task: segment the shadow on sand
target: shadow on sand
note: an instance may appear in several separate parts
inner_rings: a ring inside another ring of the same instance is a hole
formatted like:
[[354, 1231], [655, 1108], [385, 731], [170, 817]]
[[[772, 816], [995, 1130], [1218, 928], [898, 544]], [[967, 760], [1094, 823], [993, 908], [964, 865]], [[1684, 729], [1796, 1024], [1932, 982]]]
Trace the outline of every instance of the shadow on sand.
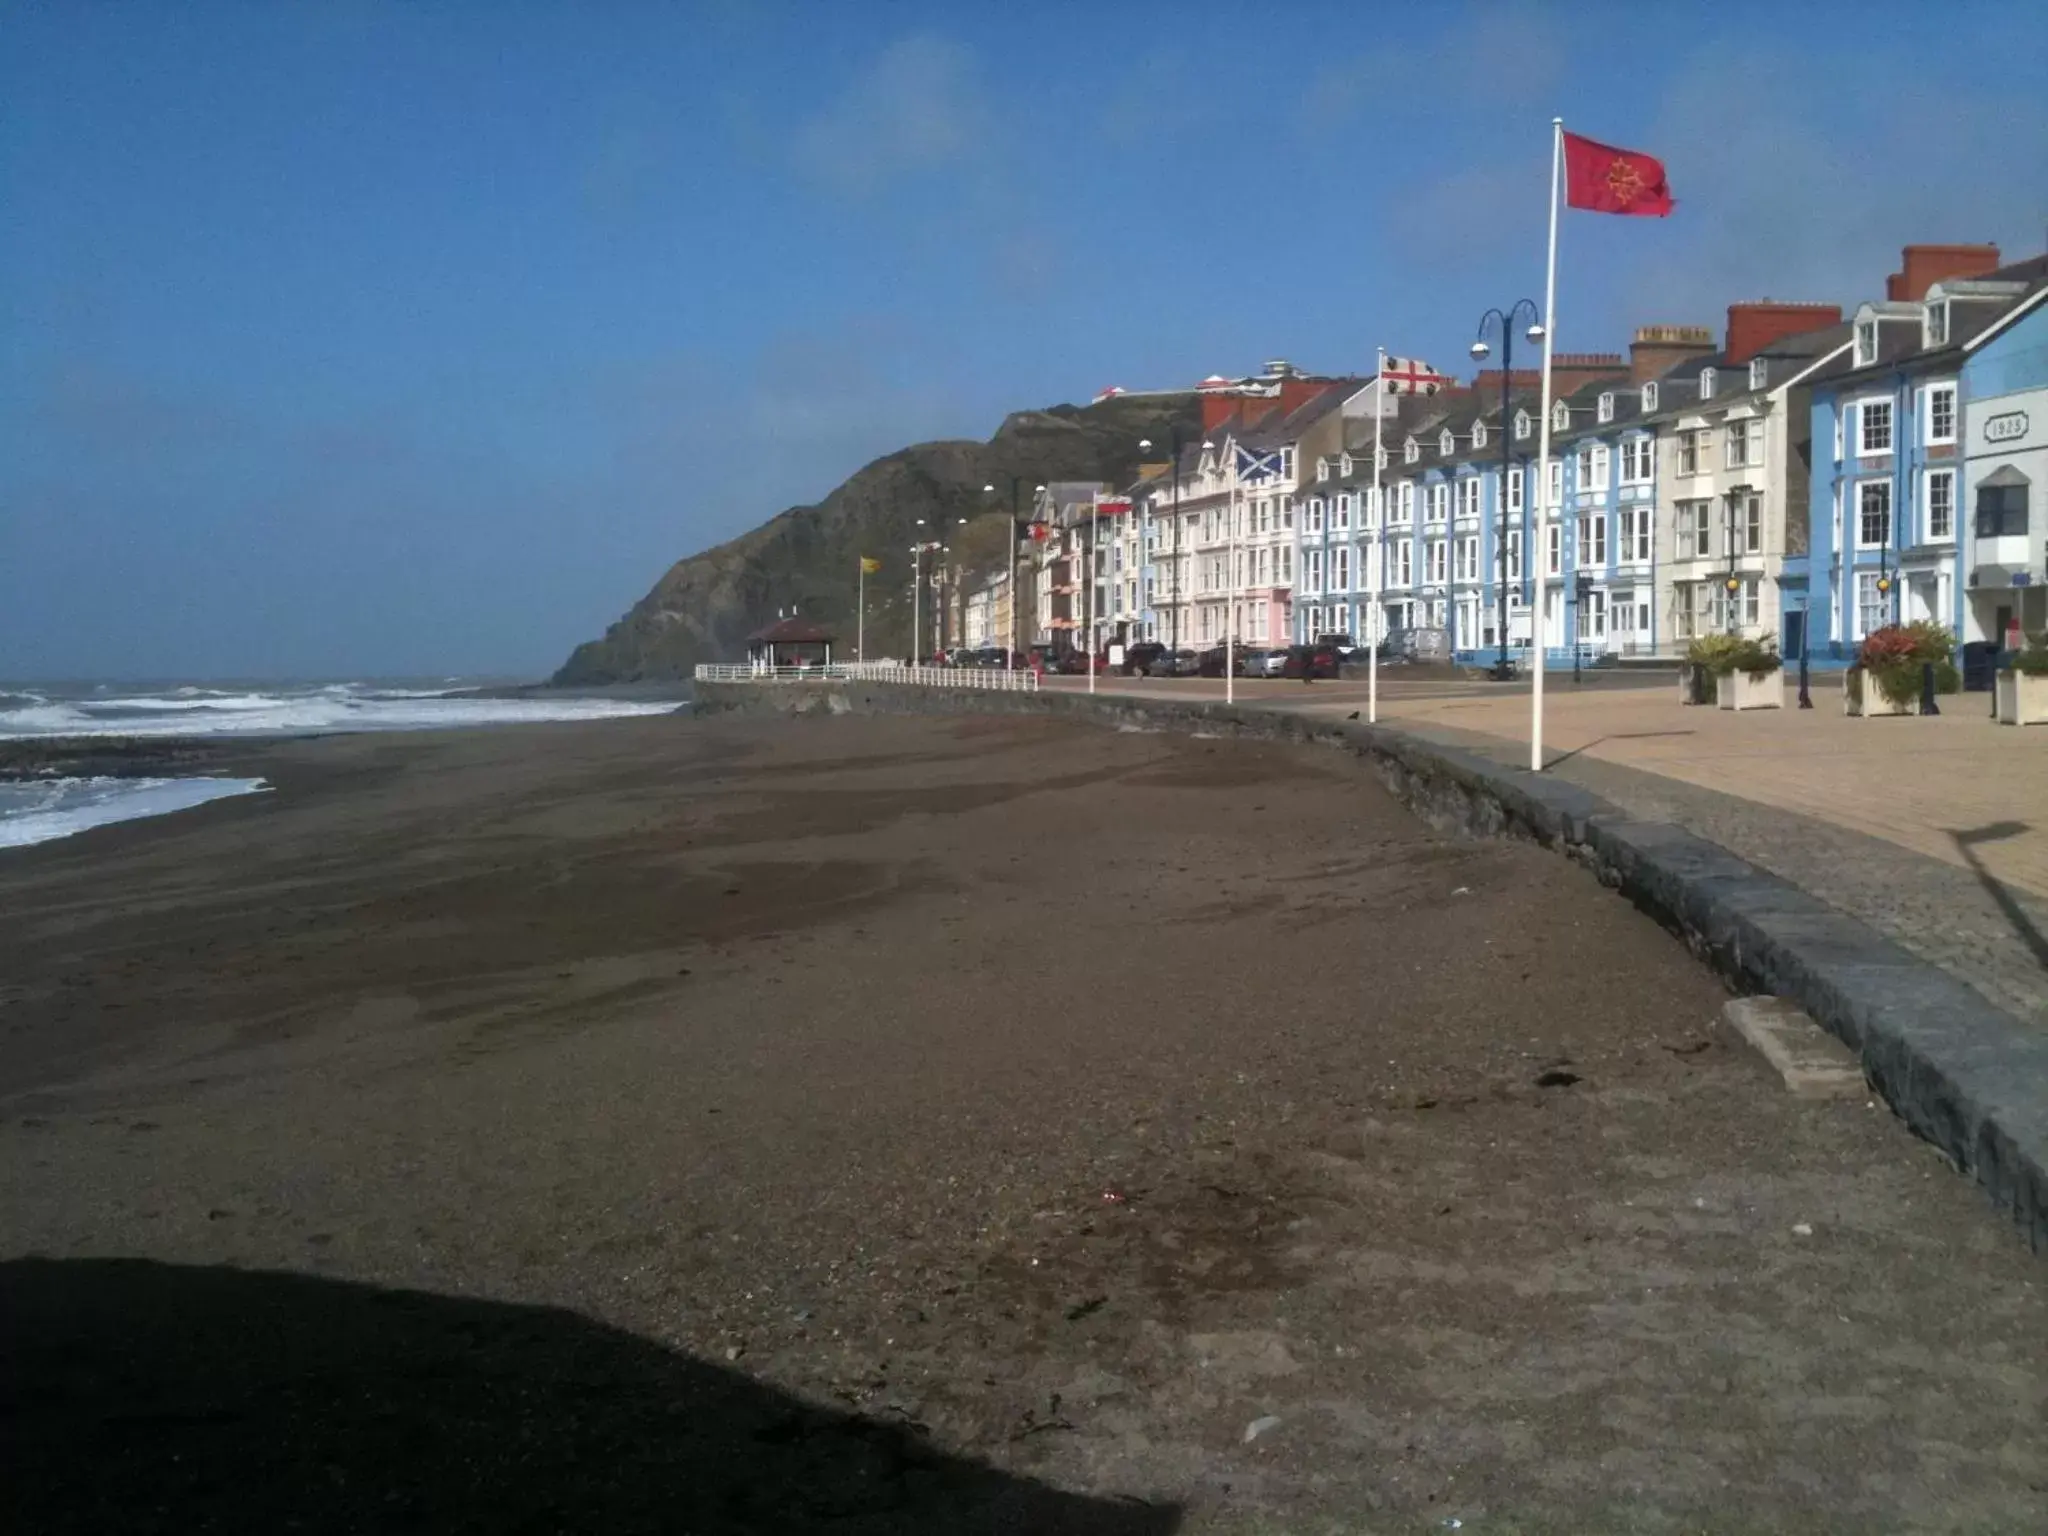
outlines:
[[932, 1449], [912, 1428], [819, 1409], [747, 1378], [566, 1312], [367, 1287], [292, 1275], [126, 1261], [22, 1261], [0, 1264], [0, 1438], [6, 1442], [8, 1527], [19, 1531], [962, 1532], [1164, 1536], [1179, 1524], [1174, 1508], [1073, 1495]]

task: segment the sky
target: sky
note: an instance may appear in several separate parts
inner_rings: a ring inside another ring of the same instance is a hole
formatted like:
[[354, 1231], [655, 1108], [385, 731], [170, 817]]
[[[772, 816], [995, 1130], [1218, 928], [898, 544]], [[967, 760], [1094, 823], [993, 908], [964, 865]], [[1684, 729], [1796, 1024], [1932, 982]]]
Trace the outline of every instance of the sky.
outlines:
[[1727, 304], [1747, 297], [1854, 302], [1877, 295], [1908, 241], [1996, 241], [2015, 259], [2048, 240], [2048, 94], [2048, 28], [2035, 5], [1470, 4], [812, 0], [807, 3], [111, 3], [0, 3], [0, 678], [543, 674], [637, 599], [669, 563], [825, 493], [865, 462], [916, 440], [991, 435], [1007, 411], [1253, 371], [1271, 357], [1323, 372], [1369, 371], [1377, 346], [1460, 372], [1481, 312], [1542, 294], [1549, 123], [1662, 156], [1680, 205], [1668, 220], [1565, 216], [1555, 321], [1559, 350], [1622, 350], [1640, 323], [1724, 324]]

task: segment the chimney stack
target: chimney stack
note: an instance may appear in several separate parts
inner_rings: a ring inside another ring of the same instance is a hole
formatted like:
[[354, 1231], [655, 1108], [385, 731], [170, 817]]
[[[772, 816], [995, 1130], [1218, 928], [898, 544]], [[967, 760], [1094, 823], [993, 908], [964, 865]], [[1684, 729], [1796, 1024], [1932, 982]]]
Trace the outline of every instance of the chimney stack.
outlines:
[[1842, 318], [1839, 305], [1812, 303], [1784, 303], [1768, 300], [1730, 304], [1727, 313], [1727, 329], [1724, 359], [1729, 366], [1740, 366], [1778, 340], [1839, 324]]
[[1887, 281], [1887, 300], [1918, 303], [1934, 283], [1952, 279], [1979, 277], [1996, 269], [2001, 262], [1999, 247], [1994, 244], [1949, 244], [1945, 245], [1909, 245], [1902, 250], [1901, 272], [1890, 275]]
[[1562, 398], [1596, 381], [1624, 381], [1629, 371], [1620, 353], [1554, 353], [1551, 360], [1553, 397]]
[[1630, 349], [1630, 379], [1632, 384], [1639, 385], [1659, 378], [1688, 358], [1704, 357], [1716, 350], [1711, 327], [1687, 325], [1651, 325], [1637, 328]]

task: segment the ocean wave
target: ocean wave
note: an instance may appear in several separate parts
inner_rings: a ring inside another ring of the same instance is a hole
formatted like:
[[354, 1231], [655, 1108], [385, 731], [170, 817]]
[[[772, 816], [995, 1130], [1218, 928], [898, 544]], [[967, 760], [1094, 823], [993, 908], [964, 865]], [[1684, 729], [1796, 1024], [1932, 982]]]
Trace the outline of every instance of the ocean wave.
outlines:
[[74, 835], [93, 827], [172, 813], [219, 799], [268, 790], [263, 779], [211, 778], [123, 778], [93, 777], [46, 780], [29, 783], [0, 783], [0, 848], [26, 846]]
[[6, 695], [0, 705], [0, 739], [63, 736], [134, 736], [297, 735], [344, 731], [420, 730], [482, 725], [603, 719], [666, 713], [678, 708], [676, 702], [564, 697], [526, 698], [479, 698], [435, 690], [342, 683], [292, 690], [273, 688], [238, 692], [187, 685], [154, 693], [93, 694], [65, 699], [26, 694]]

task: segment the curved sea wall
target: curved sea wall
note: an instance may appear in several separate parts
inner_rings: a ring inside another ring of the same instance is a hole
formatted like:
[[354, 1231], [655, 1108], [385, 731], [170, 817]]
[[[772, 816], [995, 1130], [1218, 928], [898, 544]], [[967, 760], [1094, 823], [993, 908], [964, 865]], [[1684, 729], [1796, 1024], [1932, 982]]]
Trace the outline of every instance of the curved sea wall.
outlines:
[[1789, 998], [1857, 1053], [1867, 1079], [1909, 1126], [1972, 1175], [1996, 1205], [2010, 1212], [2037, 1252], [2048, 1251], [2048, 1043], [1956, 980], [1866, 926], [1716, 845], [1671, 824], [1639, 820], [1584, 789], [1379, 726], [1321, 719], [1255, 706], [1055, 691], [1011, 693], [848, 681], [696, 684], [696, 711], [763, 715], [906, 714], [1035, 714], [1092, 723], [1302, 742], [1353, 751], [1429, 826], [1451, 834], [1523, 837], [1570, 857], [1664, 924], [1739, 991]]

